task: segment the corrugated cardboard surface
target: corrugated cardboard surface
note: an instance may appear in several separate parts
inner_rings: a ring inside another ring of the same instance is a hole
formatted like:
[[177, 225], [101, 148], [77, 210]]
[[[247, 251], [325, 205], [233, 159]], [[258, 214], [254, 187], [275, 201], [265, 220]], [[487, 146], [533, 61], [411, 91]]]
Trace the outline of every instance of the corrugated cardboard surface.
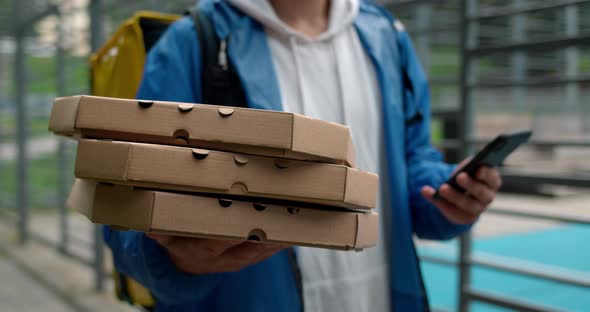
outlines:
[[114, 141], [80, 140], [76, 164], [75, 173], [78, 178], [98, 180], [106, 182], [171, 190], [252, 196], [287, 200], [328, 205], [354, 209], [370, 209], [375, 207], [378, 187], [378, 177], [374, 174], [338, 165], [246, 155], [215, 151], [206, 151], [207, 155], [202, 159], [196, 159], [192, 148]]
[[[378, 217], [372, 215], [372, 214], [365, 213], [363, 214], [357, 214], [357, 235], [355, 243], [355, 248], [365, 248], [370, 247], [375, 245], [378, 239], [378, 235], [379, 221]], [[363, 230], [365, 229], [372, 229], [370, 230]]]
[[187, 146], [267, 156], [293, 158], [354, 165], [354, 148], [351, 143], [349, 128], [342, 125], [318, 120], [290, 113], [240, 108], [232, 108], [210, 105], [152, 101], [143, 101], [144, 105], [138, 105], [142, 101], [88, 96], [76, 96], [55, 99], [49, 129], [58, 134], [71, 136], [79, 133], [84, 137]]
[[342, 127], [327, 127], [326, 122], [308, 117], [293, 114], [293, 133], [292, 150], [297, 151], [304, 151], [309, 154], [314, 155], [318, 155], [334, 159], [345, 159], [347, 163], [354, 164], [354, 148], [352, 144], [352, 138], [346, 133]]
[[78, 113], [79, 103], [79, 97], [62, 97], [55, 99], [50, 118], [49, 126], [49, 130], [53, 132], [68, 135], [70, 136], [75, 134], [76, 132], [75, 126]]
[[93, 219], [92, 210], [95, 189], [96, 187], [96, 182], [92, 181], [79, 179], [75, 179], [73, 186], [67, 201], [67, 206], [71, 208], [76, 210], [90, 219]]
[[210, 238], [243, 239], [259, 240], [266, 242], [340, 249], [356, 249], [374, 246], [377, 242], [378, 230], [378, 216], [375, 212], [362, 213], [300, 208], [272, 205], [256, 205], [251, 202], [238, 200], [226, 201], [221, 205], [219, 199], [215, 198], [132, 188], [121, 186], [87, 184], [85, 194], [80, 187], [71, 197], [93, 196], [92, 200], [77, 201], [85, 204], [87, 208], [73, 207], [83, 211], [92, 211], [86, 214], [91, 221], [141, 231]]

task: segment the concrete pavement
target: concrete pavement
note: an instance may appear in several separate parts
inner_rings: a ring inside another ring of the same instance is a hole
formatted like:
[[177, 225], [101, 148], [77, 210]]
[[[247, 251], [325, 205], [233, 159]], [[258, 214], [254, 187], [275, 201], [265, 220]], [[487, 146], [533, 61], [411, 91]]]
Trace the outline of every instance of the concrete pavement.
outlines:
[[0, 311], [35, 311], [58, 312], [65, 312], [76, 311], [60, 300], [56, 300], [55, 296], [51, 291], [40, 285], [33, 279], [20, 269], [18, 265], [4, 254], [0, 256], [0, 275], [5, 282], [0, 282]]
[[[61, 254], [55, 249], [33, 240], [25, 246], [16, 245], [14, 227], [10, 224], [0, 222], [0, 311], [23, 312], [36, 311], [95, 312], [102, 311], [125, 312], [135, 312], [140, 311], [124, 303], [118, 302], [114, 296], [112, 278], [105, 279], [106, 288], [105, 292], [95, 292], [94, 287], [94, 276], [91, 268]], [[51, 228], [53, 223], [58, 219], [41, 217], [42, 221], [35, 221], [32, 226], [36, 233], [44, 234], [44, 226]], [[79, 253], [80, 249], [87, 249], [91, 246], [79, 246], [83, 244], [72, 242], [71, 252]], [[90, 233], [90, 223], [86, 223], [85, 232]], [[108, 252], [105, 256], [110, 259]]]

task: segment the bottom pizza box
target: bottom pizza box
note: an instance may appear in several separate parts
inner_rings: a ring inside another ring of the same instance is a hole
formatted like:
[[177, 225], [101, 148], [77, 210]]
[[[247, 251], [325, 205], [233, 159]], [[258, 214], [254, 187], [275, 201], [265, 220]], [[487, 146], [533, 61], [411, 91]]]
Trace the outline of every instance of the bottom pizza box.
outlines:
[[356, 250], [374, 246], [378, 237], [378, 214], [374, 212], [358, 212], [276, 205], [256, 203], [248, 200], [222, 199], [214, 197], [192, 195], [102, 184], [87, 180], [77, 179], [67, 204], [88, 217], [92, 222], [109, 225], [119, 229], [125, 229], [156, 233], [222, 239], [239, 239], [293, 245], [309, 246], [333, 249]]

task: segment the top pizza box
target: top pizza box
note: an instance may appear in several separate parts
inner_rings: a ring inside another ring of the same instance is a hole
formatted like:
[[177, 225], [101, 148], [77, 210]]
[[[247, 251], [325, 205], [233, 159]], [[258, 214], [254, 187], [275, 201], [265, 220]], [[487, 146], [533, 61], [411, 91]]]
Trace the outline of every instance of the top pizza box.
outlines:
[[200, 104], [136, 100], [89, 96], [58, 97], [54, 102], [48, 130], [60, 135], [77, 137], [120, 140], [127, 141], [196, 147], [200, 148], [257, 155], [324, 162], [354, 166], [354, 149], [348, 127], [334, 123], [323, 121], [292, 113]]

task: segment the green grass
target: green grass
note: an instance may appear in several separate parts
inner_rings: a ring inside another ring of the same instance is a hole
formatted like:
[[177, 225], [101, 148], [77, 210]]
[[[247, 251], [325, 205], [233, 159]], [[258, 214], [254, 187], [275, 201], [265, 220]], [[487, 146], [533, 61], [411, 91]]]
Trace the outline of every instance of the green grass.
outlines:
[[49, 118], [47, 117], [35, 117], [30, 119], [29, 124], [29, 133], [32, 137], [36, 137], [48, 135], [51, 133], [48, 130]]
[[[29, 55], [27, 58], [27, 65], [29, 82], [27, 92], [39, 94], [57, 94], [57, 84], [56, 57], [38, 57]], [[89, 78], [89, 65], [86, 57], [66, 55], [65, 59], [66, 87], [66, 94], [87, 89]], [[10, 95], [14, 94], [14, 84], [10, 83], [7, 92]]]
[[[454, 77], [458, 78], [461, 64], [460, 52], [455, 46], [438, 46], [436, 45], [432, 47], [430, 58], [429, 78], [441, 78]], [[502, 69], [503, 67], [497, 64], [497, 59], [488, 57], [478, 59], [477, 66], [479, 71], [483, 73], [489, 71], [497, 70], [498, 68]], [[580, 58], [581, 68], [590, 68], [590, 59], [582, 57]]]
[[430, 63], [429, 74], [430, 78], [442, 78], [458, 76], [459, 75], [460, 65], [459, 51], [456, 46], [442, 45], [433, 45], [431, 51], [430, 56]]
[[590, 73], [590, 52], [588, 53], [583, 53], [579, 60], [579, 62], [580, 72], [585, 73]]
[[436, 144], [441, 143], [444, 137], [443, 124], [441, 120], [434, 119], [431, 123], [431, 139], [433, 143], [434, 144]]
[[[31, 208], [36, 209], [49, 209], [57, 206], [58, 178], [58, 164], [56, 154], [51, 154], [35, 159], [30, 160], [28, 170], [30, 201]], [[0, 170], [0, 196], [4, 205], [13, 206], [16, 199], [16, 162], [12, 161], [1, 164]], [[70, 161], [67, 177], [72, 177], [73, 169], [73, 161]]]
[[452, 76], [458, 76], [460, 68], [459, 58], [455, 55], [433, 55], [431, 59], [431, 63], [429, 71], [430, 77], [433, 78], [441, 77], [442, 78]]
[[[15, 141], [16, 137], [16, 121], [13, 116], [0, 116], [0, 143], [10, 143]], [[48, 128], [49, 117], [33, 117], [29, 118], [28, 127], [28, 133], [31, 138], [34, 138], [49, 135]]]

